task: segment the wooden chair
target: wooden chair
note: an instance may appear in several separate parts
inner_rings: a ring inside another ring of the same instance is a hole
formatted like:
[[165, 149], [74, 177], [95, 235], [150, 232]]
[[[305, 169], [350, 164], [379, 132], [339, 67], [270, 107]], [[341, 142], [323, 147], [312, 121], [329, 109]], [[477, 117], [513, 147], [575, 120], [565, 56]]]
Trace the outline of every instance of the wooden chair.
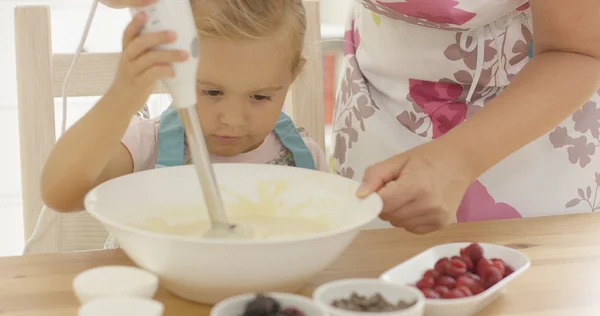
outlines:
[[[15, 8], [16, 59], [22, 184], [24, 229], [26, 240], [31, 236], [43, 205], [39, 188], [41, 172], [48, 155], [56, 140], [55, 125], [54, 98], [61, 96], [61, 88], [68, 69], [73, 58], [71, 54], [53, 54], [51, 44], [51, 20], [49, 6], [19, 6]], [[308, 16], [308, 27], [305, 46], [305, 52], [308, 62], [303, 73], [297, 82], [290, 89], [286, 103], [286, 111], [294, 120], [297, 125], [305, 127], [313, 138], [324, 148], [322, 55], [320, 49], [320, 21], [318, 0], [305, 0]], [[39, 241], [31, 246], [29, 253], [77, 251], [102, 248], [107, 234], [101, 225], [84, 212], [73, 214], [60, 214], [52, 211], [45, 213], [55, 219]], [[118, 53], [82, 53], [69, 83], [69, 96], [100, 96], [106, 91], [114, 76], [119, 57]], [[164, 87], [159, 84], [155, 87], [154, 93], [166, 93]]]

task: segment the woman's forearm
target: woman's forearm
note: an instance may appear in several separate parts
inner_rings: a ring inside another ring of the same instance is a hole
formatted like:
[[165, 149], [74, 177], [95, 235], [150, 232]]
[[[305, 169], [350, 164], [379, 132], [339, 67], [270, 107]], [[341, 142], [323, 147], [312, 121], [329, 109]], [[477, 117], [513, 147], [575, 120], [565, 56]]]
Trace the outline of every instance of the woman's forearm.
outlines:
[[600, 86], [600, 59], [573, 53], [549, 51], [536, 55], [530, 62], [514, 79], [507, 89], [469, 119], [439, 139], [459, 149], [471, 174], [474, 179], [503, 159], [527, 144], [548, 132], [588, 101]]
[[62, 211], [72, 210], [79, 207], [83, 196], [95, 185], [98, 178], [119, 148], [120, 142], [130, 121], [131, 116], [124, 112], [124, 99], [106, 95], [80, 120], [69, 129], [59, 140], [48, 157], [42, 174], [41, 185], [42, 196], [48, 205]]

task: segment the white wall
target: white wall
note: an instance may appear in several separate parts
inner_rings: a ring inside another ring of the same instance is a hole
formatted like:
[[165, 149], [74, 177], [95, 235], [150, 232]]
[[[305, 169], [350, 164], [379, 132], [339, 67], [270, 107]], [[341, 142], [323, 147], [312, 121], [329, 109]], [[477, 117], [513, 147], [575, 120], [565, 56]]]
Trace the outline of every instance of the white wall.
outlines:
[[320, 0], [321, 17], [322, 23], [340, 25], [344, 25], [350, 9], [351, 3], [357, 0]]
[[[44, 1], [22, 0], [0, 0], [0, 37], [3, 41], [0, 51], [0, 106], [14, 106], [16, 98], [16, 92], [14, 44], [14, 6], [19, 5], [51, 5], [52, 15], [53, 51], [57, 53], [73, 52], [76, 48], [92, 2], [88, 0], [48, 0]], [[129, 16], [126, 10], [113, 11], [100, 6], [90, 32], [86, 47], [93, 51], [119, 51], [122, 32]]]

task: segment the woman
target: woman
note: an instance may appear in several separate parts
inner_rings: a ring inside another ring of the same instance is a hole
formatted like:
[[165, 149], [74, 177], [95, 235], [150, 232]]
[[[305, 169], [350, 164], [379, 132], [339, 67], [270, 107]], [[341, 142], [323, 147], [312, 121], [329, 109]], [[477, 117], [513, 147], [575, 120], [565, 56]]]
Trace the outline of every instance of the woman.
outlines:
[[[334, 132], [333, 169], [341, 175], [364, 181], [359, 196], [378, 191], [386, 204], [381, 218], [415, 233], [426, 233], [442, 228], [454, 221], [476, 221], [595, 211], [600, 208], [600, 150], [595, 149], [600, 146], [600, 96], [596, 91], [600, 85], [600, 2], [596, 0], [577, 0], [577, 6], [562, 0], [362, 0], [355, 3], [347, 31], [343, 78], [334, 114]], [[530, 61], [527, 54], [533, 38], [534, 56]]]

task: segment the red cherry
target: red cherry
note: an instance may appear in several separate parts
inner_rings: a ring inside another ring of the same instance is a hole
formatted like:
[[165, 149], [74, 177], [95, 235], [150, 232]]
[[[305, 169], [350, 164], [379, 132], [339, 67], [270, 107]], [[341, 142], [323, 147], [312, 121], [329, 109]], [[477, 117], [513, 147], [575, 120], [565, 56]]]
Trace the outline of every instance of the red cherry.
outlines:
[[438, 285], [434, 287], [433, 290], [437, 292], [441, 297], [445, 297], [450, 291], [450, 289], [448, 287], [440, 285]]
[[461, 257], [463, 261], [467, 265], [467, 269], [468, 271], [472, 271], [474, 267], [474, 264], [472, 260], [467, 256], [465, 255], [461, 256]]
[[444, 286], [450, 289], [454, 288], [456, 283], [456, 280], [453, 278], [449, 276], [442, 276], [436, 280], [436, 286]]
[[450, 259], [445, 257], [446, 258], [442, 258], [437, 261], [434, 267], [435, 270], [441, 274], [445, 274], [447, 269], [451, 266]]
[[421, 289], [421, 290], [425, 289], [432, 288], [435, 284], [436, 283], [434, 278], [429, 276], [429, 277], [426, 276], [424, 277], [416, 283], [417, 288]]
[[452, 299], [457, 298], [461, 298], [466, 297], [465, 293], [462, 291], [458, 289], [454, 289], [450, 291], [444, 298]]
[[439, 272], [434, 269], [429, 269], [431, 270], [428, 270], [424, 273], [423, 278], [428, 277], [432, 277], [433, 279], [437, 279], [442, 275]]
[[426, 289], [422, 289], [421, 291], [424, 295], [426, 298], [431, 299], [438, 299], [442, 297], [437, 293], [437, 292], [432, 289], [428, 289], [430, 288]]
[[504, 277], [506, 277], [510, 275], [514, 272], [514, 267], [513, 269], [510, 265], [506, 265], [505, 263], [505, 268]]
[[463, 275], [467, 272], [467, 265], [459, 258], [457, 259], [452, 259], [451, 262], [451, 266], [447, 269], [446, 273], [451, 276], [457, 278]]
[[468, 271], [472, 270], [473, 266], [473, 262], [472, 261], [468, 256], [464, 255], [460, 256], [454, 256], [450, 259], [453, 260], [459, 260], [465, 263], [466, 266]]
[[468, 272], [470, 273], [465, 274], [474, 280], [479, 283], [481, 282], [481, 279], [479, 275], [472, 273]]
[[483, 284], [486, 289], [491, 287], [503, 279], [503, 276], [501, 272], [495, 267], [489, 267], [481, 276], [484, 281]]
[[296, 316], [304, 316], [305, 314], [299, 310], [295, 308], [287, 308], [283, 311], [283, 315]]
[[469, 289], [473, 296], [480, 293], [484, 290], [482, 284], [478, 281], [480, 277], [477, 277], [477, 280], [470, 276], [471, 275], [466, 274], [457, 279], [456, 286], [456, 288], [463, 287], [465, 287]]
[[464, 255], [469, 257], [473, 262], [477, 261], [483, 257], [483, 251], [482, 247], [478, 244], [474, 243], [463, 249], [462, 248], [460, 252], [461, 256]]
[[460, 286], [462, 287], [457, 287], [456, 290], [458, 290], [464, 293], [466, 297], [473, 296], [473, 294], [471, 290], [468, 287], [464, 286]]
[[486, 269], [492, 266], [491, 262], [487, 259], [485, 258], [481, 258], [477, 263], [476, 265], [475, 272], [477, 275], [482, 276], [483, 272], [485, 272]]
[[494, 258], [495, 259], [491, 259], [490, 261], [492, 265], [493, 266], [497, 268], [501, 273], [503, 276], [505, 273], [505, 265], [504, 261], [500, 259]]
[[467, 274], [465, 274], [457, 279], [456, 282], [456, 286], [468, 286], [472, 284], [476, 284], [477, 283], [472, 277]]

